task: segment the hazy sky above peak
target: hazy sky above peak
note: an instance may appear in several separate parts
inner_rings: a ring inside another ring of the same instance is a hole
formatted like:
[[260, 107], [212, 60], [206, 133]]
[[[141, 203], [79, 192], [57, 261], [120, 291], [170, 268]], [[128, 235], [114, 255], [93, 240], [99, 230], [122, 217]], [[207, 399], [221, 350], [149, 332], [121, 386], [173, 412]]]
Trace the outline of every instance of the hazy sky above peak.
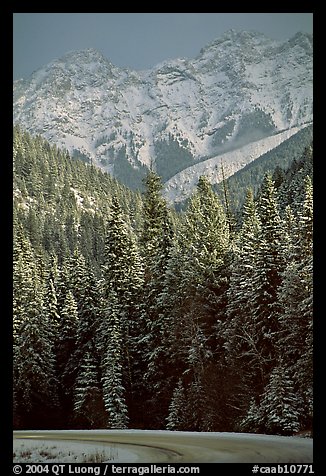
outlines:
[[313, 33], [313, 13], [13, 13], [13, 74], [15, 79], [29, 76], [32, 72], [69, 51], [90, 48], [96, 48], [115, 65], [139, 70], [151, 68], [163, 60], [184, 57], [195, 57], [203, 46], [215, 39], [231, 28], [238, 30], [255, 30], [261, 32], [274, 39], [286, 40], [299, 31]]

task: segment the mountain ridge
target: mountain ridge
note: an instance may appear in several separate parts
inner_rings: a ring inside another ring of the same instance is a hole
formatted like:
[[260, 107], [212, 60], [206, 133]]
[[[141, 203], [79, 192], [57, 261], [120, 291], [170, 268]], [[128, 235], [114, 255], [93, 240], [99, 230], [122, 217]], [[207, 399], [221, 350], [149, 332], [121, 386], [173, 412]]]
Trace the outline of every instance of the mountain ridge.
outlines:
[[124, 174], [130, 177], [143, 174], [150, 167], [154, 167], [165, 182], [187, 167], [258, 140], [268, 137], [312, 121], [312, 34], [298, 33], [286, 41], [272, 40], [260, 33], [231, 30], [202, 48], [195, 58], [181, 58], [163, 61], [151, 69], [138, 71], [115, 66], [100, 52], [92, 48], [66, 54], [33, 73], [30, 78], [14, 81], [14, 122], [19, 123], [30, 132], [41, 135], [72, 153], [90, 161], [125, 182]]

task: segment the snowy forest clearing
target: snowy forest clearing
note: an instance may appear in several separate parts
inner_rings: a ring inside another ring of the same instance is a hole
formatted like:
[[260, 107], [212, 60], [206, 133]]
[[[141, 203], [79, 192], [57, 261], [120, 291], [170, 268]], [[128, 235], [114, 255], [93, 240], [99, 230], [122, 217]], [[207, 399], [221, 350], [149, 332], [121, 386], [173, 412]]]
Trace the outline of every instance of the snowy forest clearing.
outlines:
[[193, 432], [130, 430], [73, 430], [69, 431], [14, 431], [14, 462], [104, 462], [127, 463], [131, 462], [144, 463], [180, 462], [195, 463], [205, 462], [222, 463], [311, 463], [313, 459], [313, 443], [312, 439], [253, 434]]

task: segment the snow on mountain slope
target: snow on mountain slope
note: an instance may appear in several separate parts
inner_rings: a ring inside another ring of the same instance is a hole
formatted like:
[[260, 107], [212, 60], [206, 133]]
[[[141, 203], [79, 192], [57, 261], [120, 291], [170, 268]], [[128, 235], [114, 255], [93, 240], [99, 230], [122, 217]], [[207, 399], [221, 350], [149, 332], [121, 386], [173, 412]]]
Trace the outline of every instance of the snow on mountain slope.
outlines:
[[97, 51], [92, 49], [69, 53], [35, 72], [29, 78], [14, 82], [14, 121], [33, 133], [41, 134], [54, 143], [82, 156], [123, 179], [123, 174], [153, 163], [164, 181], [200, 160], [216, 156], [277, 133], [312, 121], [312, 35], [299, 33], [286, 42], [276, 42], [257, 32], [238, 32], [231, 30], [201, 50], [197, 58], [166, 61], [147, 71], [133, 71], [116, 67]]
[[193, 189], [197, 184], [200, 176], [205, 175], [209, 180], [211, 184], [216, 184], [227, 178], [257, 158], [276, 147], [296, 133], [306, 125], [295, 127], [280, 133], [251, 143], [241, 147], [233, 151], [222, 154], [189, 167], [178, 173], [166, 182], [164, 188], [164, 196], [168, 201], [177, 203], [184, 200], [189, 197]]

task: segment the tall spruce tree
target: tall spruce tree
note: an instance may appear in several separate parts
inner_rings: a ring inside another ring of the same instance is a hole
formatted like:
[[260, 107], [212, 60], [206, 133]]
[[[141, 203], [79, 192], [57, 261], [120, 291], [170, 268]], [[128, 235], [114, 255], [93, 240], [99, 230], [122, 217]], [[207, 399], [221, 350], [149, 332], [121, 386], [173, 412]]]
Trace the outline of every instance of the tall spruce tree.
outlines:
[[52, 256], [49, 263], [45, 280], [45, 295], [46, 293], [45, 309], [50, 327], [49, 331], [53, 334], [53, 341], [54, 346], [58, 338], [58, 332], [60, 320], [59, 308], [58, 303], [57, 292], [55, 283], [56, 283], [58, 272], [57, 260], [56, 256]]
[[[78, 317], [76, 331], [76, 344], [74, 353], [71, 357], [71, 362], [74, 362], [77, 369], [74, 393], [75, 397], [74, 409], [75, 411], [75, 420], [77, 424], [83, 422], [88, 427], [103, 426], [106, 416], [104, 408], [101, 381], [101, 356], [98, 350], [98, 336], [103, 316], [103, 299], [100, 291], [98, 282], [92, 270], [79, 250], [75, 250], [74, 254], [70, 260], [70, 285], [76, 302]], [[87, 417], [82, 417], [87, 407]]]
[[300, 408], [300, 421], [303, 427], [311, 428], [312, 422], [313, 366], [313, 237], [312, 233], [313, 227], [313, 201], [311, 180], [308, 176], [306, 180], [306, 195], [304, 201], [299, 210], [297, 226], [292, 228], [292, 238], [293, 245], [282, 275], [282, 282], [278, 295], [281, 309], [279, 347], [279, 352], [294, 380], [294, 389], [301, 401]]
[[257, 210], [252, 191], [248, 190], [242, 213], [243, 221], [233, 247], [233, 253], [230, 270], [230, 278], [228, 292], [227, 315], [228, 319], [224, 322], [224, 328], [226, 359], [229, 365], [235, 371], [233, 376], [234, 386], [231, 393], [237, 395], [237, 402], [234, 407], [239, 408], [241, 413], [246, 411], [252, 395], [257, 391], [257, 383], [263, 380], [265, 371], [264, 360], [259, 343], [261, 338], [260, 329], [255, 320], [255, 305], [253, 298], [255, 293], [254, 284], [255, 271], [258, 264], [258, 253], [261, 237], [261, 222]]
[[77, 373], [76, 361], [74, 357], [76, 350], [77, 331], [78, 319], [78, 314], [76, 301], [71, 290], [68, 288], [60, 314], [60, 321], [58, 331], [58, 339], [56, 345], [56, 352], [57, 372], [59, 384], [59, 401], [61, 406], [63, 419], [67, 427], [72, 424], [73, 416], [73, 402], [74, 390]]
[[227, 259], [229, 248], [229, 226], [224, 210], [206, 178], [201, 176], [196, 190], [190, 202], [186, 212], [184, 224], [181, 229], [179, 243], [181, 260], [176, 259], [176, 254], [171, 262], [172, 267], [168, 271], [169, 280], [173, 274], [175, 266], [182, 269], [182, 275], [176, 289], [171, 289], [172, 299], [176, 307], [170, 310], [173, 317], [173, 328], [171, 344], [172, 354], [176, 361], [183, 363], [183, 371], [187, 376], [187, 380], [189, 387], [188, 397], [190, 406], [194, 408], [194, 427], [188, 429], [200, 430], [214, 427], [217, 423], [210, 420], [215, 412], [203, 407], [198, 403], [207, 399], [205, 394], [211, 390], [206, 386], [208, 381], [207, 376], [208, 369], [216, 375], [221, 370], [214, 359], [213, 355], [223, 359], [223, 339], [221, 335], [221, 323], [224, 319], [226, 302], [226, 293], [228, 281], [227, 274]]
[[76, 424], [84, 428], [107, 428], [107, 414], [104, 406], [102, 386], [100, 381], [98, 365], [93, 356], [94, 354], [94, 350], [90, 344], [90, 350], [84, 348], [84, 353], [79, 362], [79, 368], [75, 383], [74, 396], [74, 412]]
[[16, 247], [14, 266], [14, 315], [13, 319], [14, 341], [13, 353], [14, 357], [14, 407], [15, 411], [14, 418], [15, 423], [25, 427], [41, 428], [48, 412], [52, 412], [55, 408], [56, 396], [55, 363], [53, 349], [53, 342], [47, 314], [44, 307], [45, 296], [43, 283], [40, 278], [40, 270], [34, 252], [28, 239], [19, 234], [21, 241]]
[[275, 365], [277, 358], [277, 335], [279, 331], [279, 317], [280, 311], [278, 297], [278, 293], [282, 280], [282, 273], [285, 267], [284, 252], [284, 246], [286, 242], [284, 228], [279, 212], [277, 200], [277, 192], [271, 177], [268, 173], [263, 183], [259, 199], [259, 214], [261, 225], [260, 243], [257, 252], [257, 259], [253, 277], [253, 290], [252, 299], [254, 307], [253, 321], [259, 336], [257, 343], [261, 358], [263, 372], [262, 373], [262, 385], [266, 384], [270, 372]]
[[[105, 403], [113, 390], [107, 395], [109, 388], [107, 382], [113, 382], [114, 372], [118, 371], [117, 384], [117, 391], [119, 396], [122, 392], [126, 400], [120, 409], [116, 408], [117, 412], [121, 410], [121, 421], [125, 426], [127, 422], [124, 408], [127, 400], [131, 408], [139, 402], [134, 402], [135, 388], [139, 383], [135, 381], [133, 377], [139, 365], [139, 354], [136, 344], [136, 337], [139, 331], [139, 311], [138, 306], [143, 280], [143, 267], [134, 233], [124, 219], [122, 211], [116, 198], [113, 197], [110, 217], [108, 221], [105, 248], [105, 262], [103, 267], [104, 305], [104, 317], [101, 328], [100, 347], [102, 351], [102, 366], [105, 370], [103, 376], [106, 382], [103, 386]], [[114, 360], [112, 364], [114, 368], [110, 370], [109, 365], [110, 359], [107, 346], [112, 344], [112, 333], [114, 334], [114, 338], [118, 340], [120, 347], [114, 355]], [[111, 424], [115, 425], [119, 423], [110, 420]], [[110, 304], [113, 299], [114, 306]]]
[[281, 434], [290, 435], [298, 431], [300, 427], [299, 418], [299, 410], [301, 403], [294, 389], [293, 381], [288, 371], [283, 364], [275, 367], [271, 373], [260, 403], [259, 411], [262, 424], [265, 432], [273, 434]]
[[166, 427], [167, 430], [175, 430], [180, 431], [189, 429], [189, 424], [187, 416], [187, 401], [185, 396], [185, 392], [182, 381], [183, 380], [179, 379], [178, 383], [173, 392], [173, 395], [169, 407], [169, 411], [168, 416], [166, 419], [167, 422]]
[[123, 375], [123, 331], [121, 318], [119, 301], [116, 293], [112, 290], [109, 295], [105, 311], [107, 330], [104, 343], [104, 353], [102, 363], [102, 378], [104, 405], [108, 415], [108, 428], [119, 429], [127, 428], [129, 419], [128, 414], [128, 409], [126, 401], [126, 392]]
[[166, 269], [169, 261], [173, 235], [171, 216], [166, 202], [162, 196], [162, 186], [161, 179], [155, 172], [150, 171], [145, 180], [145, 189], [143, 197], [143, 226], [141, 234], [141, 241], [145, 267], [145, 276], [143, 292], [142, 307], [143, 336], [140, 336], [140, 344], [144, 357], [144, 370], [147, 389], [149, 393], [147, 397], [147, 403], [156, 415], [155, 421], [150, 422], [153, 427], [163, 427], [170, 396], [168, 381], [170, 377], [169, 366], [167, 360], [168, 348], [169, 318], [164, 312], [162, 298], [164, 291]]

